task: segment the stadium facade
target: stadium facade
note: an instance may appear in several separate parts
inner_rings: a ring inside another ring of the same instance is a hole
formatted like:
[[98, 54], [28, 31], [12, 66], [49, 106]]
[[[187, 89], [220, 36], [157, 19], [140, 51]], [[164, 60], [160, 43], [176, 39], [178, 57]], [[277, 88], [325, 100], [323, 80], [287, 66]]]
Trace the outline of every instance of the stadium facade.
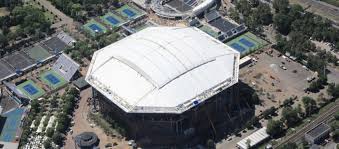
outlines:
[[193, 27], [186, 28], [178, 27], [149, 27], [110, 45], [94, 53], [86, 78], [86, 80], [93, 88], [93, 98], [98, 99], [101, 112], [107, 117], [123, 122], [128, 128], [128, 133], [134, 138], [142, 144], [161, 144], [174, 145], [183, 144], [188, 145], [187, 141], [192, 142], [199, 139], [200, 134], [216, 131], [214, 126], [220, 119], [220, 113], [225, 113], [225, 109], [231, 109], [236, 95], [237, 95], [233, 87], [238, 81], [239, 62], [240, 54], [231, 48], [198, 29]]

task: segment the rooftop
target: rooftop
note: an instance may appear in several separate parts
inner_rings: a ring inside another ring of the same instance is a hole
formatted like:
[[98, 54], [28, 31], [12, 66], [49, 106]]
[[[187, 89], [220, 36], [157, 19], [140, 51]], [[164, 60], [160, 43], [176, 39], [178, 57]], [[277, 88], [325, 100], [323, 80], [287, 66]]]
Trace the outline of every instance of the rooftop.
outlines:
[[231, 48], [196, 28], [166, 27], [149, 27], [110, 45], [94, 53], [92, 61], [86, 77], [86, 81], [113, 102], [125, 111], [133, 113], [181, 113], [238, 82], [238, 73], [239, 53]]
[[307, 132], [305, 133], [308, 135], [314, 138], [315, 138], [321, 135], [322, 134], [327, 132], [331, 129], [330, 126], [327, 125], [323, 123], [321, 123], [315, 127], [314, 128]]
[[263, 141], [269, 137], [269, 136], [266, 132], [266, 127], [264, 127], [260, 129], [255, 132], [249, 136], [248, 136], [237, 143], [237, 147], [238, 146], [243, 149], [247, 149], [248, 147], [247, 142], [249, 139], [250, 143], [250, 147], [251, 147], [255, 146]]

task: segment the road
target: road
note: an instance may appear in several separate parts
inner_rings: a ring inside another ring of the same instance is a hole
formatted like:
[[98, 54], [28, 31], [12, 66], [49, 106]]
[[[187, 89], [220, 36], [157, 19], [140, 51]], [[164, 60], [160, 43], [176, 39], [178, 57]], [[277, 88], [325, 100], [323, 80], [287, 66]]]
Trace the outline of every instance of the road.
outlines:
[[305, 126], [295, 133], [285, 138], [276, 145], [275, 144], [274, 148], [277, 148], [287, 143], [291, 142], [295, 142], [299, 141], [303, 138], [305, 133], [313, 128], [317, 125], [323, 122], [325, 122], [330, 119], [334, 117], [333, 116], [339, 109], [339, 100], [337, 100], [333, 106], [332, 106], [322, 113], [314, 120]]
[[331, 20], [336, 24], [338, 25], [339, 23], [339, 8], [320, 1], [314, 0], [288, 0], [293, 4], [298, 4], [304, 7], [304, 8], [308, 8], [307, 11], [314, 13], [327, 18]]
[[55, 28], [59, 28], [65, 25], [69, 28], [67, 29], [74, 29], [73, 19], [69, 17], [62, 12], [55, 8], [49, 1], [45, 0], [35, 0], [46, 9], [51, 12], [59, 18], [62, 20], [56, 23], [51, 25], [53, 26], [50, 27]]

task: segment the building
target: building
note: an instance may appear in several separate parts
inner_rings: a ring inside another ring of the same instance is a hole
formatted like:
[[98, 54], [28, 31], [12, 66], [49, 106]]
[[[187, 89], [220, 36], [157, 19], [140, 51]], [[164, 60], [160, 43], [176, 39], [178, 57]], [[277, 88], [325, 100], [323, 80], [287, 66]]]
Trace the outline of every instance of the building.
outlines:
[[99, 101], [100, 111], [107, 117], [114, 117], [114, 120], [118, 119], [127, 126], [129, 135], [136, 139], [139, 144], [189, 144], [186, 140], [193, 140], [201, 134], [216, 132], [214, 125], [221, 121], [219, 118], [223, 116], [223, 122], [226, 116], [221, 113], [233, 108], [234, 97], [236, 93], [233, 89], [233, 85], [238, 82], [239, 60], [240, 54], [236, 51], [205, 33], [197, 28], [167, 27], [150, 27], [131, 35], [100, 50], [94, 53], [86, 78], [86, 80], [93, 88], [93, 98]]
[[330, 132], [331, 128], [327, 124], [321, 123], [319, 124], [312, 129], [305, 133], [305, 139], [308, 143], [313, 144], [318, 144], [322, 142], [325, 138], [327, 138]]
[[100, 140], [98, 138], [96, 134], [92, 132], [84, 132], [76, 136], [74, 140], [76, 145], [76, 149], [99, 149], [98, 145]]
[[67, 55], [63, 53], [64, 54], [61, 54], [52, 67], [53, 70], [55, 71], [65, 79], [65, 80], [70, 81], [76, 78], [77, 78], [77, 72], [79, 71], [80, 65], [77, 63]]
[[249, 136], [248, 136], [237, 143], [237, 147], [240, 149], [245, 149], [252, 148], [258, 145], [264, 141], [268, 138], [269, 138], [269, 136], [266, 131], [266, 127], [264, 127], [260, 129], [255, 132]]

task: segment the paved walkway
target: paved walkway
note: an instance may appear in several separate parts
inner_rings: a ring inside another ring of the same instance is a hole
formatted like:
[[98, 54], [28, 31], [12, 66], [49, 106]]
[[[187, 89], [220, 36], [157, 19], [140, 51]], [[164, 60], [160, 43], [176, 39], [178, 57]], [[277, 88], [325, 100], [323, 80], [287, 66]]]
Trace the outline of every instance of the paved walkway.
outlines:
[[101, 148], [105, 148], [105, 145], [108, 143], [118, 142], [118, 146], [113, 147], [116, 149], [129, 149], [130, 147], [128, 146], [126, 141], [120, 141], [115, 138], [110, 137], [106, 135], [102, 129], [98, 127], [94, 127], [92, 128], [90, 123], [87, 119], [87, 115], [90, 109], [87, 103], [87, 99], [92, 96], [91, 95], [91, 88], [89, 88], [81, 92], [81, 98], [79, 104], [79, 108], [75, 110], [74, 116], [73, 118], [75, 123], [73, 127], [70, 128], [73, 130], [73, 134], [68, 133], [64, 148], [67, 149], [74, 149], [75, 147], [74, 141], [73, 138], [77, 135], [85, 131], [94, 132], [97, 134], [100, 141], [99, 147]]
[[59, 18], [62, 20], [56, 23], [51, 25], [53, 26], [50, 27], [55, 28], [59, 28], [65, 25], [67, 25], [68, 29], [74, 29], [73, 20], [73, 19], [69, 17], [62, 12], [55, 8], [49, 1], [45, 0], [36, 0], [37, 2], [49, 11], [51, 12]]

